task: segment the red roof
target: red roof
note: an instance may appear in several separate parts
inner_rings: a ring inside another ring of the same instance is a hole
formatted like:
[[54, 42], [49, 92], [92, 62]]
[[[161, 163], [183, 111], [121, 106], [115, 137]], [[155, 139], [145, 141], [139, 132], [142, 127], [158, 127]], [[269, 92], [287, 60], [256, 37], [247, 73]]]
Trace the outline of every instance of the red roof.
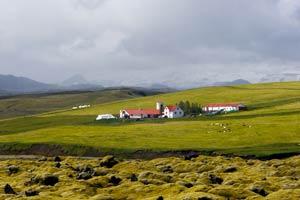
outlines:
[[177, 108], [177, 106], [175, 105], [169, 105], [165, 107], [169, 109], [169, 111], [171, 111], [171, 112], [176, 110]]
[[242, 104], [238, 103], [210, 103], [212, 104], [207, 104], [206, 107], [235, 107], [244, 106]]
[[125, 109], [126, 112], [130, 115], [159, 115], [161, 114], [159, 110], [153, 109]]

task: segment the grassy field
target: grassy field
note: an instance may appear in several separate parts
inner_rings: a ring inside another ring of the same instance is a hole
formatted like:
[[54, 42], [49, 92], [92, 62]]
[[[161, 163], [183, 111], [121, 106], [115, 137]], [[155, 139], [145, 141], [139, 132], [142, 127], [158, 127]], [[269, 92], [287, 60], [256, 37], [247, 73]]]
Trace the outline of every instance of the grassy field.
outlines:
[[126, 88], [109, 88], [104, 90], [96, 91], [87, 91], [63, 92], [59, 93], [22, 95], [9, 97], [0, 97], [0, 119], [10, 118], [18, 116], [25, 116], [37, 114], [45, 112], [54, 111], [64, 109], [69, 109], [75, 106], [83, 104], [97, 104], [114, 101], [125, 99], [135, 98], [160, 93], [156, 91], [147, 91], [142, 89]]
[[[15, 147], [19, 145], [28, 148], [33, 144], [58, 144], [65, 146], [77, 145], [90, 147], [107, 152], [133, 152], [137, 150], [164, 151], [190, 150], [209, 151], [242, 154], [253, 154], [259, 156], [281, 153], [300, 152], [300, 82], [288, 82], [220, 87], [212, 87], [195, 89], [174, 93], [117, 101], [96, 105], [89, 109], [73, 111], [64, 111], [52, 113], [46, 113], [34, 116], [9, 119], [0, 121], [0, 145], [7, 147], [11, 146]], [[165, 120], [148, 120], [141, 122], [128, 122], [118, 121], [105, 123], [101, 122], [95, 122], [96, 115], [103, 113], [118, 113], [121, 108], [154, 107], [157, 100], [161, 100], [168, 104], [172, 104], [184, 99], [202, 104], [217, 102], [240, 102], [245, 104], [249, 107], [249, 111], [211, 117], [200, 117], [188, 119]]]

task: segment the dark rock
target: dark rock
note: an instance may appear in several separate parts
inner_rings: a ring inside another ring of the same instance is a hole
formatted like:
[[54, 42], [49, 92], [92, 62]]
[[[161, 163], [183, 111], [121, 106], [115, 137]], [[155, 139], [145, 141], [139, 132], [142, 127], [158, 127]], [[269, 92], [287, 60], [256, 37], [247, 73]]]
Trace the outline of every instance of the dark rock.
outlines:
[[75, 170], [80, 173], [83, 172], [87, 172], [91, 174], [95, 173], [94, 172], [94, 170], [92, 166], [90, 165], [80, 165], [76, 167]]
[[94, 183], [88, 183], [89, 186], [95, 188], [103, 188], [103, 187], [102, 183], [96, 182], [92, 182]]
[[72, 174], [68, 174], [69, 179], [70, 178], [73, 178], [75, 176]]
[[265, 197], [266, 196], [268, 195], [268, 191], [267, 193], [263, 188], [258, 186], [255, 186], [251, 188], [251, 191]]
[[143, 179], [139, 181], [145, 185], [149, 185], [150, 183], [147, 179]]
[[164, 173], [173, 173], [173, 170], [171, 166], [164, 166], [159, 169]]
[[136, 175], [134, 174], [133, 173], [130, 177], [131, 182], [135, 182], [139, 180], [138, 179]]
[[213, 184], [222, 184], [223, 180], [223, 179], [215, 175], [211, 174], [210, 173], [209, 178], [210, 182]]
[[45, 176], [41, 178], [39, 182], [43, 185], [49, 186], [53, 186], [57, 183], [59, 182], [59, 178], [57, 176], [53, 175], [45, 175]]
[[14, 174], [19, 172], [19, 167], [14, 165], [10, 165], [12, 166], [8, 166], [7, 169], [9, 175]]
[[108, 174], [110, 172], [108, 170], [104, 169], [98, 169], [94, 170], [93, 176], [104, 176]]
[[4, 188], [4, 193], [7, 194], [16, 194], [16, 193], [13, 189], [9, 184], [6, 184]]
[[115, 165], [119, 163], [118, 162], [115, 158], [114, 156], [107, 156], [105, 157], [104, 157], [100, 163], [100, 166], [103, 167], [111, 168]]
[[80, 172], [77, 177], [78, 180], [87, 180], [91, 178], [92, 178], [92, 174], [88, 172]]
[[191, 160], [192, 158], [196, 158], [200, 155], [198, 153], [194, 152], [189, 152], [188, 154], [184, 156], [184, 159], [187, 160]]
[[58, 161], [55, 165], [56, 168], [60, 168], [61, 166], [61, 165]]
[[35, 190], [30, 189], [26, 191], [25, 190], [25, 195], [28, 196], [36, 196], [40, 193], [39, 192]]
[[113, 176], [109, 179], [109, 183], [112, 183], [114, 186], [119, 185], [119, 184], [122, 180], [123, 179]]
[[184, 186], [188, 188], [194, 187], [193, 186], [193, 184], [191, 183], [184, 183]]
[[199, 197], [198, 200], [212, 200], [212, 198], [206, 197]]
[[54, 162], [61, 162], [62, 161], [60, 157], [58, 156], [57, 155], [54, 159]]
[[95, 173], [95, 171], [91, 165], [80, 165], [78, 166], [74, 169], [78, 172], [77, 179], [80, 180], [80, 179], [87, 180], [91, 178], [92, 178], [92, 177]]
[[156, 199], [159, 200], [164, 200], [163, 196], [160, 196]]
[[47, 161], [47, 157], [43, 157], [45, 156], [42, 157], [37, 161], [42, 162]]
[[224, 173], [230, 173], [238, 171], [237, 170], [237, 168], [233, 166], [229, 167], [224, 170]]
[[34, 184], [33, 178], [32, 177], [29, 181], [25, 181], [24, 186], [30, 186]]

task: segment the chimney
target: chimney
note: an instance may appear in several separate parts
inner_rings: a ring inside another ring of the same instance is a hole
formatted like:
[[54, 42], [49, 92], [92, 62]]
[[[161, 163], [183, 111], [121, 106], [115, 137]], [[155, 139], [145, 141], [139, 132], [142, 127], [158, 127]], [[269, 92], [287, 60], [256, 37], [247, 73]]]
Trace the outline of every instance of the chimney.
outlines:
[[161, 114], [162, 112], [163, 114], [164, 109], [164, 105], [163, 102], [157, 102], [156, 105], [156, 110], [159, 110]]

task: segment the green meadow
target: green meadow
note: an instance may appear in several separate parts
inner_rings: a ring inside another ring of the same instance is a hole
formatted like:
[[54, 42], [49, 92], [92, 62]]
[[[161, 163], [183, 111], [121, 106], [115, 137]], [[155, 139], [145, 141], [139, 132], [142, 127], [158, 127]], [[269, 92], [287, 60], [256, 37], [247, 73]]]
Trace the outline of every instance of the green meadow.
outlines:
[[162, 92], [156, 91], [145, 91], [141, 88], [108, 88], [103, 90], [95, 91], [80, 91], [62, 92], [46, 94], [32, 94], [12, 96], [4, 97], [0, 97], [0, 119], [13, 118], [13, 117], [33, 115], [42, 113], [47, 112], [65, 109], [69, 109], [75, 106], [86, 104], [93, 104], [93, 105], [125, 99], [135, 98], [145, 96], [156, 94]]
[[[40, 144], [59, 145], [69, 149], [73, 146], [88, 147], [104, 152], [133, 152], [140, 150], [160, 152], [161, 151], [170, 151], [193, 150], [252, 155], [262, 156], [281, 153], [300, 152], [300, 82], [287, 82], [283, 83], [273, 83], [217, 87], [211, 87], [194, 89], [178, 92], [96, 104], [87, 109], [77, 110], [58, 110], [31, 116], [0, 120], [0, 147], [5, 149], [20, 148], [29, 148], [34, 144]], [[127, 108], [154, 108], [156, 101], [162, 101], [168, 104], [175, 104], [181, 100], [187, 100], [201, 104], [223, 102], [238, 102], [246, 104], [250, 110], [216, 116], [201, 116], [193, 118], [148, 120], [137, 122], [117, 120], [102, 122], [95, 122], [96, 115], [107, 113], [118, 114], [120, 109]]]

